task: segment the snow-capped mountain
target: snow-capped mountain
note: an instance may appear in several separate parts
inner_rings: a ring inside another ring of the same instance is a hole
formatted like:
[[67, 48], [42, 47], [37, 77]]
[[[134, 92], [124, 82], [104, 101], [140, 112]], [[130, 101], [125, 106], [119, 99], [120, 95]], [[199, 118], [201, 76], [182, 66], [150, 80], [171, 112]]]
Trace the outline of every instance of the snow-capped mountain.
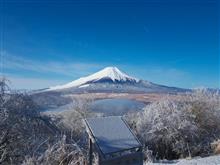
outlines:
[[[166, 86], [153, 83], [145, 80], [141, 80], [130, 76], [121, 71], [115, 67], [107, 67], [102, 70], [95, 73], [86, 77], [83, 77], [76, 80], [63, 85], [56, 86], [45, 89], [37, 90], [30, 93], [34, 101], [44, 109], [52, 108], [61, 106], [66, 105], [72, 102], [71, 94], [78, 94], [97, 93], [106, 95], [114, 93], [115, 95], [125, 93], [129, 93], [130, 97], [133, 94], [147, 94], [145, 93], [162, 94], [162, 93], [169, 94], [167, 93], [175, 94], [181, 92], [186, 92], [191, 90], [181, 88], [171, 87]], [[144, 95], [140, 97], [145, 97]]]
[[90, 92], [117, 92], [115, 93], [122, 92], [134, 93], [157, 92], [167, 92], [165, 93], [182, 92], [187, 90], [179, 88], [165, 86], [156, 84], [148, 81], [142, 80], [132, 77], [121, 71], [118, 68], [114, 67], [107, 67], [97, 72], [86, 77], [83, 77], [69, 83], [62, 85], [51, 87], [47, 89], [43, 90], [43, 92], [48, 92], [52, 91], [61, 92], [75, 92], [79, 93]]
[[116, 83], [136, 83], [140, 80], [129, 76], [121, 71], [116, 67], [107, 67], [102, 70], [95, 73], [86, 77], [83, 77], [69, 83], [62, 85], [51, 87], [48, 89], [47, 90], [47, 91], [54, 90], [68, 89], [69, 88], [77, 87], [81, 88], [89, 86], [89, 84], [96, 83], [100, 83], [100, 82], [104, 83], [106, 82], [111, 83], [109, 82]]

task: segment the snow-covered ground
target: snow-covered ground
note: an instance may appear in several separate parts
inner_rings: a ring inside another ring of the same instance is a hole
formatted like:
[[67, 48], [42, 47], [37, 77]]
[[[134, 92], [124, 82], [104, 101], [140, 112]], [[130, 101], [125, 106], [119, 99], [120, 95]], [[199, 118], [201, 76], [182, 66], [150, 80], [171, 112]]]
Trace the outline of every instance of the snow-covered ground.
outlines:
[[204, 158], [195, 158], [190, 160], [184, 159], [173, 161], [162, 161], [159, 163], [147, 163], [144, 165], [220, 165], [220, 155], [216, 155], [218, 156], [212, 156]]

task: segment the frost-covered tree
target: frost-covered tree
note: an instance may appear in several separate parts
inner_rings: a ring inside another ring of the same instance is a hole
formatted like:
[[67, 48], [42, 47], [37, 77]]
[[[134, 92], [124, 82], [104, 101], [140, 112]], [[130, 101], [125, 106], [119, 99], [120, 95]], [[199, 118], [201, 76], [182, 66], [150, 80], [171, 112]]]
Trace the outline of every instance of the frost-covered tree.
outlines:
[[49, 117], [41, 115], [38, 107], [27, 94], [13, 92], [8, 88], [6, 79], [1, 79], [0, 82], [0, 164], [17, 164], [15, 165], [23, 163], [26, 164], [49, 164], [53, 165], [66, 164], [82, 164], [84, 159], [83, 153], [79, 147], [74, 140], [69, 137], [63, 136], [64, 138], [61, 139], [62, 135], [61, 132], [55, 124]]
[[87, 97], [73, 97], [71, 106], [65, 111], [58, 113], [55, 114], [55, 118], [59, 118], [59, 119], [56, 123], [57, 126], [64, 132], [70, 132], [72, 137], [76, 140], [78, 140], [82, 138], [82, 136], [85, 136], [85, 129], [83, 120], [87, 117], [91, 117], [96, 115], [89, 110], [91, 105], [93, 101], [93, 99], [92, 95], [88, 95]]
[[84, 119], [88, 117], [94, 117], [97, 115], [96, 114], [90, 111], [90, 107], [93, 101], [93, 96], [89, 93], [86, 97], [84, 96], [76, 96], [72, 98], [72, 102], [65, 111], [64, 111], [51, 114], [49, 115], [56, 119], [55, 123], [61, 132], [63, 134], [67, 135], [67, 138], [75, 141], [77, 142], [86, 158], [88, 154], [88, 136], [85, 130], [85, 128]]
[[40, 115], [38, 108], [30, 98], [27, 94], [12, 93], [8, 87], [5, 79], [1, 79], [0, 82], [0, 142], [0, 164], [19, 164], [23, 159], [25, 155], [33, 153], [36, 147], [40, 143], [46, 139], [52, 140], [56, 135], [58, 131], [55, 126], [51, 123], [49, 119]]

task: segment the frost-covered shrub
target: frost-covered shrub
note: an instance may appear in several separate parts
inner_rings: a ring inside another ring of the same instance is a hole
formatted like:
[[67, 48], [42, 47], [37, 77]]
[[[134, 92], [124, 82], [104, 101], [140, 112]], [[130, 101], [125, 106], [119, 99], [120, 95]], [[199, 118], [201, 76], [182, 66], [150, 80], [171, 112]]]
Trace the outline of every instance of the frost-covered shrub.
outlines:
[[220, 139], [216, 140], [215, 141], [211, 143], [211, 147], [214, 153], [216, 154], [220, 154]]
[[151, 163], [155, 161], [155, 157], [153, 155], [152, 150], [149, 150], [147, 147], [143, 148], [142, 153], [143, 151], [143, 154], [144, 162], [149, 163]]
[[160, 158], [166, 158], [170, 159], [179, 157], [182, 153], [186, 156], [185, 154], [188, 154], [189, 149], [187, 146], [195, 141], [196, 141], [196, 133], [198, 130], [196, 125], [194, 121], [195, 117], [188, 112], [187, 109], [190, 108], [189, 105], [177, 103], [173, 101], [167, 100], [162, 100], [164, 101], [157, 102], [150, 105], [145, 108], [143, 113], [139, 114], [136, 124], [136, 129], [142, 140], [149, 148], [153, 150], [155, 155]]
[[210, 92], [204, 89], [202, 90], [197, 90], [192, 93], [187, 95], [184, 99], [183, 101], [184, 101], [191, 105], [192, 107], [189, 111], [194, 115], [196, 116], [195, 121], [199, 129], [201, 134], [200, 136], [207, 136], [208, 138], [214, 136], [212, 137], [219, 136], [220, 134], [220, 94], [217, 92]]
[[84, 157], [83, 153], [79, 147], [75, 142], [67, 143], [66, 136], [62, 136], [64, 137], [58, 141], [54, 144], [50, 146], [49, 144], [48, 147], [44, 152], [39, 155], [27, 156], [23, 162], [23, 165], [40, 165], [38, 164], [45, 165], [59, 165], [63, 164], [68, 165], [84, 165], [85, 161], [85, 157]]
[[212, 152], [210, 144], [213, 140], [220, 137], [220, 110], [219, 93], [210, 92], [206, 90], [198, 90], [192, 93], [182, 95], [178, 95], [175, 99], [167, 97], [162, 100], [153, 103], [145, 107], [143, 112], [129, 114], [126, 118], [133, 129], [141, 140], [144, 145], [153, 151], [153, 155], [157, 158], [162, 158], [171, 159], [183, 157], [194, 156], [205, 154]]

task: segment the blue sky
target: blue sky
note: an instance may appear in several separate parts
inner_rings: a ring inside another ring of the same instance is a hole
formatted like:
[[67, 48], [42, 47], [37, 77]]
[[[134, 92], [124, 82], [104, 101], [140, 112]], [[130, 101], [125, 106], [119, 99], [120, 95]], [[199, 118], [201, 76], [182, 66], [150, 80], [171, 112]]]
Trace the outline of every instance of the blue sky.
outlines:
[[32, 0], [28, 1], [24, 0], [0, 0], [0, 6], [1, 24], [0, 28], [1, 34], [1, 74], [10, 78], [13, 87], [20, 88], [36, 89], [64, 83], [89, 74], [99, 70], [107, 66], [116, 66], [130, 75], [164, 85], [174, 86], [187, 88], [206, 87], [219, 88], [220, 84], [219, 51], [219, 5], [217, 0], [125, 0], [97, 0], [93, 1], [77, 0], [73, 1], [67, 0], [60, 1], [56, 0]]

